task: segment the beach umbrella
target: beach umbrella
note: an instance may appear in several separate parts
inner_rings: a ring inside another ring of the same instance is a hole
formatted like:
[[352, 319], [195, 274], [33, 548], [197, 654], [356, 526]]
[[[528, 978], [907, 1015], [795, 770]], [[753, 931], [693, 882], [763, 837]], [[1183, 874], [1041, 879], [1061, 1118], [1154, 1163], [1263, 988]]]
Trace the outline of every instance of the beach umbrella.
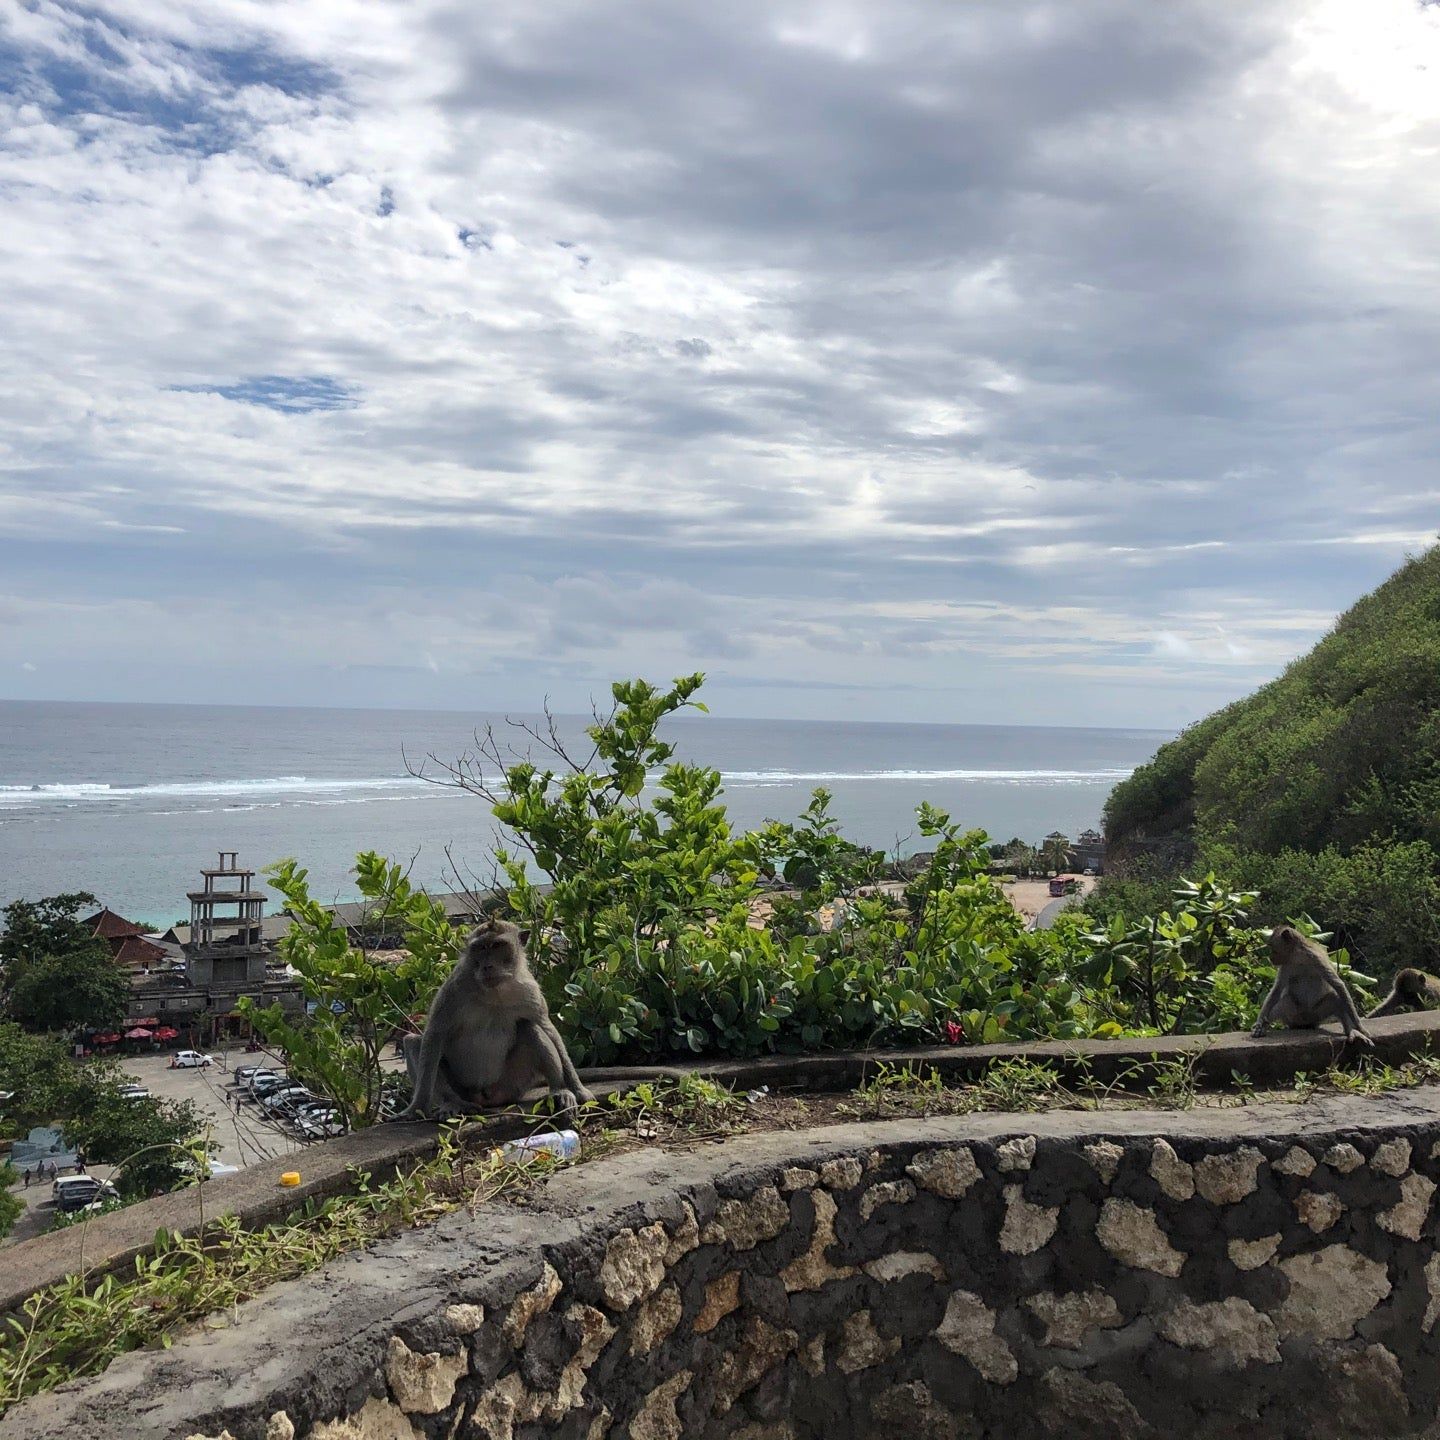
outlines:
[[154, 1038], [161, 1040], [170, 1040], [178, 1037], [179, 1031], [172, 1027], [166, 1026], [159, 1029], [154, 1032]]
[[126, 1032], [124, 1038], [129, 1039], [150, 1039], [153, 1033], [148, 1029], [138, 1026]]
[[96, 1035], [93, 1039], [93, 1043], [98, 1044], [106, 1045], [118, 1043], [122, 1037], [119, 1033], [109, 1032]]

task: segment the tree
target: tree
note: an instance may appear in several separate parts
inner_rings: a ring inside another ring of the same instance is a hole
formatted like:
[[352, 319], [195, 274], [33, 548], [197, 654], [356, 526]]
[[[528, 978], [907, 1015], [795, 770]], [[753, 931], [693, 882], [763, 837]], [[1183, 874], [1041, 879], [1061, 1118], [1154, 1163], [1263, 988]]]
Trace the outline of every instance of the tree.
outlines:
[[1070, 843], [1068, 837], [1057, 831], [1047, 835], [1042, 843], [1041, 852], [1046, 868], [1056, 873], [1063, 871], [1069, 861]]
[[4, 1014], [29, 1030], [67, 1032], [78, 1028], [114, 1025], [124, 1019], [131, 991], [126, 975], [114, 961], [103, 941], [91, 934], [76, 916], [82, 907], [95, 904], [95, 896], [78, 891], [33, 902], [19, 900], [4, 909], [5, 933], [0, 939], [0, 1005]]
[[0, 1164], [0, 1239], [7, 1237], [14, 1225], [15, 1221], [24, 1209], [24, 1202], [17, 1196], [10, 1193], [10, 1189], [20, 1178], [14, 1167], [7, 1161]]
[[[479, 742], [479, 751], [447, 764], [430, 757], [444, 774], [415, 772], [436, 783], [452, 785], [482, 798], [510, 833], [515, 847], [496, 850], [497, 867], [506, 880], [506, 904], [529, 934], [531, 958], [542, 970], [562, 950], [570, 963], [604, 964], [655, 936], [670, 945], [682, 930], [742, 905], [754, 895], [760, 859], [759, 837], [733, 835], [722, 798], [722, 776], [717, 769], [674, 762], [674, 747], [658, 735], [666, 718], [687, 708], [709, 713], [694, 696], [705, 678], [697, 673], [675, 679], [668, 690], [638, 679], [612, 685], [613, 708], [585, 730], [590, 753], [573, 756], [551, 716], [544, 730], [521, 725], [519, 729], [548, 754], [545, 768], [507, 752], [489, 730]], [[549, 886], [533, 883], [538, 870]]]
[[1017, 877], [1028, 877], [1036, 865], [1036, 851], [1017, 837], [1011, 839], [1003, 848], [1005, 861]]
[[188, 1156], [207, 1147], [203, 1123], [192, 1102], [129, 1097], [121, 1093], [118, 1074], [101, 1074], [87, 1089], [80, 1112], [64, 1120], [64, 1133], [69, 1144], [85, 1152], [86, 1161], [118, 1166], [112, 1180], [124, 1197], [136, 1199], [177, 1187], [186, 1177]]
[[69, 1057], [66, 1046], [52, 1035], [26, 1033], [17, 1023], [0, 1019], [0, 1091], [10, 1092], [13, 1098], [5, 1102], [4, 1125], [22, 1135], [31, 1128], [70, 1116], [82, 1106], [84, 1094], [97, 1070], [95, 1066], [77, 1067]]

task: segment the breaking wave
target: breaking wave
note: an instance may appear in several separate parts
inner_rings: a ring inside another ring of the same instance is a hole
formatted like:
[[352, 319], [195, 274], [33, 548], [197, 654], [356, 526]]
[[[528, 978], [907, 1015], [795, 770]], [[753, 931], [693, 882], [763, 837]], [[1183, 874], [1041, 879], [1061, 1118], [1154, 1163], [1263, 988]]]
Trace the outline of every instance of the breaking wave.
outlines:
[[[412, 777], [333, 778], [286, 775], [273, 777], [141, 783], [83, 782], [0, 785], [0, 811], [49, 810], [82, 808], [115, 809], [166, 801], [173, 807], [153, 813], [174, 814], [301, 805], [357, 804], [380, 799], [401, 799], [426, 794], [437, 797], [455, 794]], [[1129, 768], [1065, 769], [948, 768], [942, 769], [894, 768], [890, 769], [744, 770], [721, 771], [726, 786], [742, 789], [851, 782], [919, 783], [950, 782], [981, 782], [1036, 786], [1083, 783], [1112, 784], [1132, 773]]]
[[425, 784], [412, 777], [344, 779], [307, 777], [291, 775], [265, 778], [124, 784], [95, 782], [0, 785], [0, 809], [13, 809], [33, 805], [123, 804], [155, 800], [232, 798], [238, 801], [264, 796], [292, 798], [303, 804], [305, 797], [342, 795], [352, 792], [414, 791]]

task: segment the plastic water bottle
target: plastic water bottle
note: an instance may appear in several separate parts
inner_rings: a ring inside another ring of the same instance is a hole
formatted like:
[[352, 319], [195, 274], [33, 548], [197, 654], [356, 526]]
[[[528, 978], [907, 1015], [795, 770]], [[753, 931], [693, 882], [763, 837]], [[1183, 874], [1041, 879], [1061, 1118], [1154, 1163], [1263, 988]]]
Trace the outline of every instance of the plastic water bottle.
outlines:
[[578, 1155], [580, 1148], [580, 1138], [576, 1131], [568, 1129], [560, 1131], [549, 1131], [507, 1142], [500, 1149], [500, 1154], [505, 1161], [512, 1163], [526, 1163], [542, 1152], [549, 1153], [558, 1159], [569, 1160]]

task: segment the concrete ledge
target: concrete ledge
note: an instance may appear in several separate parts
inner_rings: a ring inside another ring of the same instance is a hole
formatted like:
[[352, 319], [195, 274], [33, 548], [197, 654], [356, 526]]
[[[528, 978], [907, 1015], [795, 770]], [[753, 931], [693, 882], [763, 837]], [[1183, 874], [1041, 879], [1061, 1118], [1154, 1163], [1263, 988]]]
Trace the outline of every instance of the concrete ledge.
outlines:
[[[1073, 1041], [771, 1056], [753, 1060], [705, 1061], [667, 1066], [595, 1068], [581, 1073], [596, 1094], [620, 1093], [637, 1083], [694, 1072], [736, 1088], [835, 1092], [853, 1089], [874, 1076], [880, 1062], [936, 1070], [952, 1081], [976, 1081], [998, 1061], [1022, 1059], [1052, 1063], [1068, 1080], [1087, 1075], [1104, 1085], [1120, 1081], [1138, 1065], [1194, 1057], [1197, 1080], [1208, 1086], [1226, 1085], [1237, 1072], [1259, 1085], [1289, 1081], [1298, 1073], [1323, 1071], [1348, 1051], [1354, 1059], [1359, 1047], [1346, 1047], [1338, 1030], [1276, 1032], [1257, 1042], [1244, 1033], [1113, 1041]], [[438, 1128], [423, 1122], [380, 1126], [309, 1147], [300, 1155], [266, 1162], [196, 1188], [167, 1195], [4, 1249], [0, 1277], [0, 1315], [15, 1311], [34, 1291], [77, 1272], [99, 1275], [122, 1268], [151, 1249], [157, 1229], [197, 1234], [204, 1215], [235, 1214], [250, 1228], [279, 1220], [307, 1201], [350, 1191], [353, 1170], [368, 1171], [377, 1181], [391, 1177], [398, 1167], [433, 1155]], [[1418, 1055], [1440, 1050], [1440, 1010], [1369, 1021], [1376, 1060], [1398, 1065]], [[534, 1119], [500, 1116], [475, 1131], [476, 1144], [496, 1143], [533, 1131]], [[299, 1188], [281, 1188], [278, 1176], [295, 1168], [303, 1175]]]
[[1397, 1066], [1422, 1054], [1440, 1052], [1440, 1009], [1365, 1022], [1375, 1042], [1373, 1051], [1346, 1044], [1338, 1028], [1273, 1032], [1256, 1041], [1246, 1032], [1140, 1039], [1036, 1042], [767, 1056], [749, 1060], [680, 1062], [665, 1066], [582, 1071], [589, 1084], [628, 1084], [692, 1072], [738, 1088], [772, 1087], [820, 1092], [850, 1090], [874, 1077], [879, 1063], [904, 1064], [958, 1081], [978, 1081], [997, 1061], [1024, 1060], [1051, 1063], [1069, 1081], [1089, 1076], [1106, 1085], [1123, 1080], [1137, 1065], [1194, 1058], [1196, 1079], [1208, 1086], [1228, 1085], [1236, 1073], [1257, 1085], [1291, 1081], [1298, 1073], [1324, 1071], [1342, 1057], [1367, 1056]]

